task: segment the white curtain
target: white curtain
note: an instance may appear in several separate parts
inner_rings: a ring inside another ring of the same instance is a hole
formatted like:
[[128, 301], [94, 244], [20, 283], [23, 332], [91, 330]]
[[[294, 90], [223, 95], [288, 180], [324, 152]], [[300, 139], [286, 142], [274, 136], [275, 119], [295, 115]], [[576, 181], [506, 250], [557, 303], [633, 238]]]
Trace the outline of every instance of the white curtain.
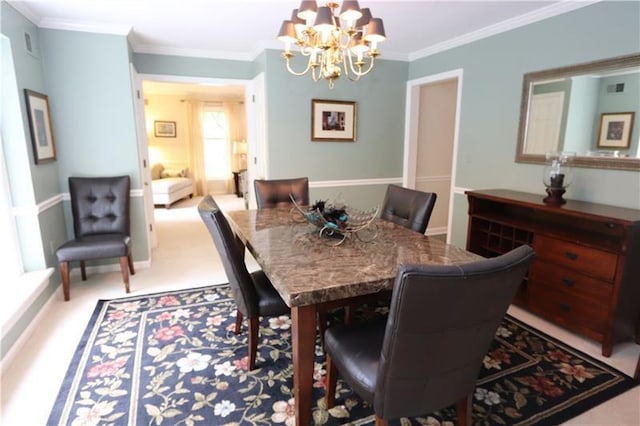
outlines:
[[[238, 155], [234, 153], [233, 142], [241, 142], [246, 140], [246, 124], [244, 103], [237, 101], [230, 101], [222, 103], [227, 122], [229, 141], [229, 151], [231, 154], [229, 159], [230, 169], [236, 171], [240, 169], [240, 160]], [[232, 187], [232, 181], [229, 186]]]
[[204, 106], [204, 102], [195, 100], [187, 100], [187, 113], [190, 132], [189, 133], [188, 144], [190, 164], [189, 166], [191, 175], [194, 180], [196, 195], [208, 195], [208, 188], [204, 158], [204, 142], [202, 128], [202, 117]]

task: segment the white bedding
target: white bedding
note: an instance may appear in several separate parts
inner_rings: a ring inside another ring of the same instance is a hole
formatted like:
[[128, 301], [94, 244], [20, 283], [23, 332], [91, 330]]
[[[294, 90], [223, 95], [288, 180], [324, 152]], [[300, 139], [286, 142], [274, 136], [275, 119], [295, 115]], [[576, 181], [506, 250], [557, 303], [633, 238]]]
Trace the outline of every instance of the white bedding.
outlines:
[[166, 208], [169, 208], [171, 204], [179, 200], [188, 196], [191, 197], [193, 194], [193, 182], [191, 178], [183, 177], [167, 177], [169, 178], [164, 178], [152, 180], [152, 186], [153, 200], [154, 204], [160, 204], [165, 205]]

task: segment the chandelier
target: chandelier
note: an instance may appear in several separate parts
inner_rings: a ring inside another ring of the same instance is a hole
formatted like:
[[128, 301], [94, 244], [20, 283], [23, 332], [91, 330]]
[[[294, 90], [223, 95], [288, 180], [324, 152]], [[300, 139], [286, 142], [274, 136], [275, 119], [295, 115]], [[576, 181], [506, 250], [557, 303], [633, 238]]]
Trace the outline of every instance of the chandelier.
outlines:
[[[368, 8], [360, 8], [357, 1], [343, 0], [340, 13], [336, 15], [339, 3], [329, 2], [324, 6], [318, 7], [316, 1], [302, 1], [299, 8], [293, 10], [290, 20], [284, 20], [277, 38], [285, 43], [285, 49], [282, 55], [286, 61], [287, 70], [294, 75], [301, 76], [309, 72], [315, 82], [325, 78], [332, 89], [334, 85], [334, 81], [343, 75], [354, 81], [367, 74], [373, 69], [375, 58], [380, 55], [377, 45], [386, 39], [382, 18], [373, 18]], [[292, 67], [291, 60], [295, 55], [291, 49], [292, 45], [298, 46], [301, 55], [308, 58], [305, 70], [296, 72]]]

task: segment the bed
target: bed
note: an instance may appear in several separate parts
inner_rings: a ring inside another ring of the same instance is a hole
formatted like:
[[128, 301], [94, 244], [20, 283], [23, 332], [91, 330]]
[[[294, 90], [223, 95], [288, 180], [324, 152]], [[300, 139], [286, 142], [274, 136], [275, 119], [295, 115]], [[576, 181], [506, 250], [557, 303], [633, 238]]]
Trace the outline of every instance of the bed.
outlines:
[[188, 175], [188, 168], [166, 168], [161, 164], [157, 164], [152, 167], [152, 192], [154, 205], [163, 205], [168, 209], [175, 202], [184, 198], [193, 197], [193, 181]]

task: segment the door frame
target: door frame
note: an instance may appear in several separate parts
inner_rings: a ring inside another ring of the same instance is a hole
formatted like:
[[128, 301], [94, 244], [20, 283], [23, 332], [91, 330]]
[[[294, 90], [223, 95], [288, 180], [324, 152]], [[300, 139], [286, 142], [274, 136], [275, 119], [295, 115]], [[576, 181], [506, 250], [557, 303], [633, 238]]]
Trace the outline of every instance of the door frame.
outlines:
[[138, 147], [140, 173], [142, 184], [144, 212], [145, 212], [146, 232], [148, 252], [147, 255], [150, 262], [152, 259], [152, 250], [158, 246], [151, 186], [151, 166], [149, 163], [148, 144], [145, 121], [144, 101], [144, 97], [142, 85], [142, 80], [133, 63], [130, 63], [130, 70], [134, 108], [135, 125]]
[[463, 68], [453, 70], [427, 76], [417, 79], [407, 81], [406, 101], [404, 153], [403, 164], [403, 186], [410, 188], [416, 188], [416, 179], [418, 139], [418, 130], [420, 118], [420, 90], [422, 86], [448, 80], [457, 79], [457, 93], [454, 132], [449, 203], [447, 226], [447, 243], [450, 243], [454, 200], [454, 193], [456, 186], [456, 170], [458, 146], [461, 103], [463, 83]]

